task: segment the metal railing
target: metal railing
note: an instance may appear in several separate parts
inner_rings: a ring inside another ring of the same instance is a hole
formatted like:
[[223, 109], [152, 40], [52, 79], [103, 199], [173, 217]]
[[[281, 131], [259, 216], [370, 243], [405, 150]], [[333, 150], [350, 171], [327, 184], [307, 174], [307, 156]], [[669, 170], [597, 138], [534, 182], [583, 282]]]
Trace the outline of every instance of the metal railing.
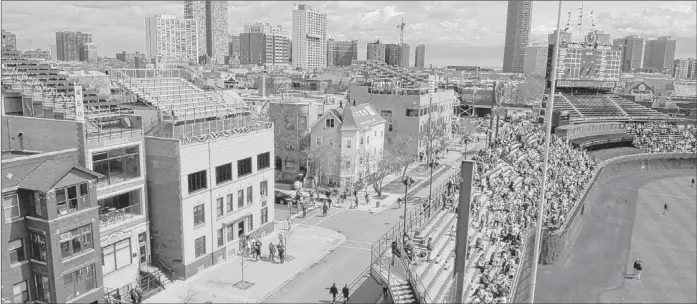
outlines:
[[142, 216], [143, 214], [141, 203], [137, 203], [121, 209], [111, 210], [105, 213], [99, 214], [100, 227], [104, 227], [124, 221], [132, 218], [138, 216]]
[[412, 288], [413, 293], [418, 300], [418, 304], [427, 304], [434, 303], [422, 281], [419, 277], [417, 272], [412, 269], [411, 264], [411, 258], [406, 254], [403, 244], [399, 246], [401, 257], [398, 258], [402, 264], [406, 272], [407, 276], [407, 280]]

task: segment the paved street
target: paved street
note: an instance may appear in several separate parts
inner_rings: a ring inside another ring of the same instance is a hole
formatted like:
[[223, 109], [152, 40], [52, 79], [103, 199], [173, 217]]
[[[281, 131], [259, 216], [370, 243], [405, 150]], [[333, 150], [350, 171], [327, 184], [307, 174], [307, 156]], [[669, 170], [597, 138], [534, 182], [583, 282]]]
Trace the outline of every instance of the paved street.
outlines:
[[[299, 218], [295, 219], [295, 224], [313, 225], [337, 231], [345, 236], [346, 240], [326, 257], [266, 299], [263, 303], [316, 303], [331, 302], [331, 297], [328, 290], [333, 282], [340, 288], [346, 284], [350, 284], [351, 293], [360, 288], [361, 294], [351, 295], [351, 303], [375, 303], [380, 296], [381, 290], [375, 287], [376, 282], [370, 278], [363, 276], [370, 263], [370, 247], [375, 242], [386, 232], [398, 222], [403, 210], [394, 204], [378, 213], [360, 212], [360, 209], [332, 208], [326, 218], [317, 213], [308, 216], [304, 219]], [[443, 160], [445, 171], [436, 177], [434, 169], [434, 176], [435, 184], [443, 183], [455, 170], [459, 170], [458, 164], [463, 147], [455, 146]], [[409, 196], [428, 197], [428, 182], [415, 186], [416, 193]], [[470, 150], [479, 149], [485, 144], [481, 141], [478, 145], [469, 144]], [[396, 194], [403, 195], [403, 185]], [[281, 212], [277, 210], [277, 216], [283, 216]]]

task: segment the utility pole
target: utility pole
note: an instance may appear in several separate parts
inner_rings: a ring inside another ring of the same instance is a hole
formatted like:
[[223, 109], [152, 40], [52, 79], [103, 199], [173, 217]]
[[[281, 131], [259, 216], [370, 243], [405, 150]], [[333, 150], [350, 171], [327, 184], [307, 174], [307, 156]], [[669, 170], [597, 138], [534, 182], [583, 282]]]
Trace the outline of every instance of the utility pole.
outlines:
[[436, 82], [435, 75], [429, 79], [429, 95], [428, 122], [428, 126], [427, 133], [429, 142], [428, 143], [428, 164], [430, 168], [429, 189], [428, 209], [427, 214], [430, 218], [431, 210], [432, 195], [433, 171], [434, 167], [432, 141], [433, 142], [432, 116], [432, 104], [433, 98], [435, 94], [435, 80]]
[[551, 75], [550, 80], [550, 91], [545, 120], [546, 127], [546, 133], [544, 155], [543, 175], [541, 183], [541, 191], [539, 199], [536, 233], [535, 238], [533, 263], [531, 278], [530, 303], [534, 303], [535, 292], [536, 286], [537, 270], [539, 262], [542, 228], [546, 195], [546, 184], [548, 165], [550, 140], [551, 134], [551, 127], [552, 111], [554, 104], [554, 98], [556, 86], [556, 75], [558, 55], [559, 48], [560, 28], [562, 1], [559, 2], [556, 37], [553, 51]]

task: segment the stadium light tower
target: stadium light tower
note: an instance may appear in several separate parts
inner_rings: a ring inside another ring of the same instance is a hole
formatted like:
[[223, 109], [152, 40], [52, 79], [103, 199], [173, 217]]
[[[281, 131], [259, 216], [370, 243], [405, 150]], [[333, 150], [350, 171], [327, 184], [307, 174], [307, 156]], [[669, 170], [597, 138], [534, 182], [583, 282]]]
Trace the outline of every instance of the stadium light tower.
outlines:
[[550, 78], [550, 89], [548, 101], [548, 107], [546, 110], [546, 116], [544, 122], [546, 125], [543, 171], [538, 209], [537, 224], [535, 238], [534, 256], [531, 279], [530, 303], [534, 303], [538, 264], [540, 253], [541, 235], [544, 213], [544, 209], [546, 201], [546, 186], [548, 165], [551, 130], [552, 113], [554, 102], [554, 98], [556, 86], [556, 77], [558, 56], [559, 46], [561, 13], [562, 11], [562, 1], [560, 0], [558, 6], [558, 15], [556, 35], [553, 52], [552, 63]]

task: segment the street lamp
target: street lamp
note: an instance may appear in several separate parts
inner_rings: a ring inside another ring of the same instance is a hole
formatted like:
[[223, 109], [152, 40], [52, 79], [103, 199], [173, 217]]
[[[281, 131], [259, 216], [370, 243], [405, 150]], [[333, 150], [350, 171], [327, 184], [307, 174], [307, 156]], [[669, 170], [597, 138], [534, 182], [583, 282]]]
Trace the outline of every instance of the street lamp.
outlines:
[[405, 186], [404, 199], [404, 213], [403, 217], [404, 225], [404, 232], [406, 235], [406, 229], [407, 209], [407, 198], [408, 188], [415, 183], [414, 179], [409, 176], [405, 176], [402, 182]]
[[428, 162], [430, 169], [429, 187], [428, 210], [428, 216], [430, 216], [431, 203], [432, 197], [432, 190], [433, 164], [433, 149], [432, 144], [433, 140], [432, 117], [432, 104], [433, 98], [435, 94], [435, 85], [436, 80], [435, 75], [429, 75], [429, 97], [428, 120], [428, 125], [427, 134], [429, 142], [428, 151]]

